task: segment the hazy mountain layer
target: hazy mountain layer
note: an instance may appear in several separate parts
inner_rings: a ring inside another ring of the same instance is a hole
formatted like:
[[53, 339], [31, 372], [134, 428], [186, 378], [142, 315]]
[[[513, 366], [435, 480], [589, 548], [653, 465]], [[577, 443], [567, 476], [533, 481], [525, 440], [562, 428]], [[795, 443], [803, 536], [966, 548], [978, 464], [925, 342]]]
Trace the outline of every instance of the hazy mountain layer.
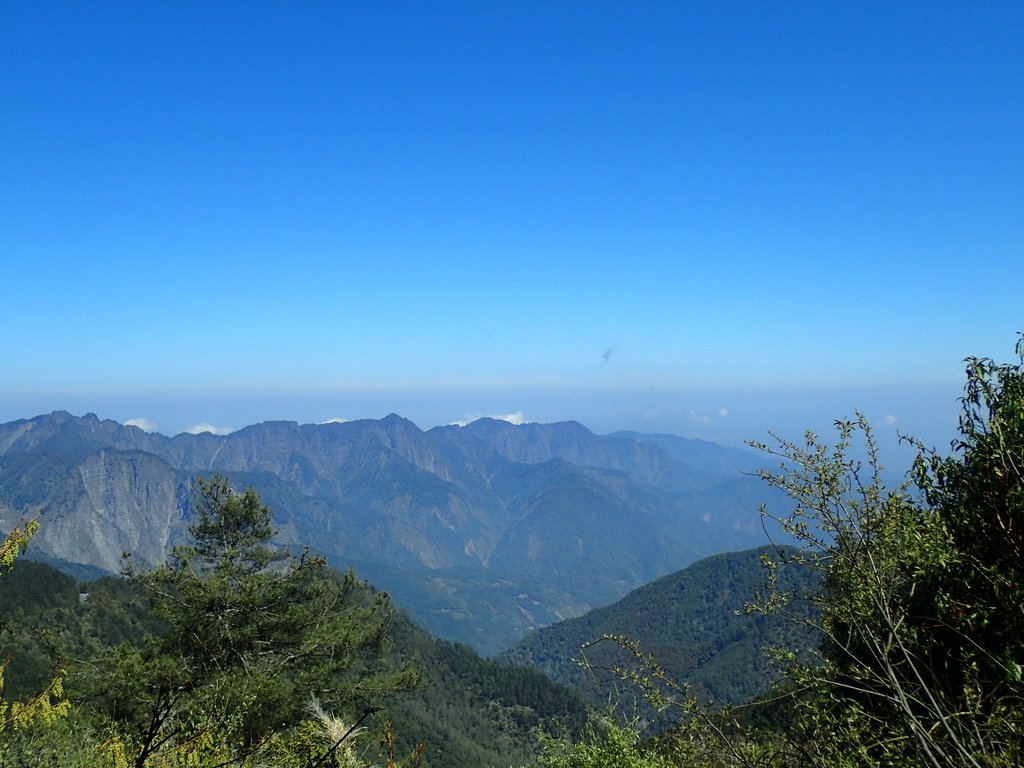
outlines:
[[54, 561], [119, 571], [123, 551], [154, 564], [185, 534], [191, 513], [190, 490], [194, 476], [222, 472], [238, 485], [254, 485], [274, 511], [281, 541], [306, 544], [338, 566], [355, 565], [431, 631], [494, 653], [532, 629], [614, 600], [639, 585], [714, 552], [744, 548], [765, 541], [756, 507], [768, 489], [737, 471], [755, 466], [756, 455], [700, 441], [625, 433], [599, 437], [577, 423], [515, 425], [489, 419], [423, 431], [401, 417], [319, 425], [271, 422], [250, 426], [226, 436], [181, 434], [170, 438], [99, 418], [59, 412], [0, 425], [0, 529], [41, 513], [43, 526], [33, 545]]

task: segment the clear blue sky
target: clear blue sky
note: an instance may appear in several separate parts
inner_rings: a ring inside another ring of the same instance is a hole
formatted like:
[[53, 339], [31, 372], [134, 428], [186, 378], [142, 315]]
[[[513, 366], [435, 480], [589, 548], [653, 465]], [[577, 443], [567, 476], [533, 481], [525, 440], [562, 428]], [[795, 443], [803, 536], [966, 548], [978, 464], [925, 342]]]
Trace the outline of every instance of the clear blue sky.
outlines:
[[952, 429], [965, 355], [1009, 356], [1024, 319], [1024, 3], [819, 2], [104, 3], [7, 1], [0, 8], [0, 249], [4, 290], [0, 311], [0, 420], [60, 409], [146, 423], [171, 434], [203, 422], [226, 428], [275, 417], [308, 421], [403, 414], [425, 427], [483, 414], [523, 413], [530, 420], [579, 419], [596, 430], [668, 431], [733, 443], [776, 428], [816, 427], [859, 406], [872, 418], [942, 441]]

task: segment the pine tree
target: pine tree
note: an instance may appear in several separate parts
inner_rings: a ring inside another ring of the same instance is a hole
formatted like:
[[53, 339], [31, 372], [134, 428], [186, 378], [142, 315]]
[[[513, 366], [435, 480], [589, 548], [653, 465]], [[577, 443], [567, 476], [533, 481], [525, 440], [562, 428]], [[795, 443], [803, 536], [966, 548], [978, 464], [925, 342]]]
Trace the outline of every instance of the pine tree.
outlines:
[[140, 647], [121, 646], [101, 668], [100, 700], [110, 716], [124, 724], [137, 747], [132, 765], [141, 768], [162, 752], [185, 757], [203, 749], [225, 759], [253, 754], [263, 748], [271, 737], [299, 723], [312, 697], [331, 706], [355, 708], [359, 717], [372, 712], [380, 695], [412, 686], [416, 676], [408, 670], [390, 674], [377, 662], [386, 646], [393, 611], [385, 595], [375, 594], [351, 573], [340, 575], [326, 568], [323, 559], [272, 544], [271, 513], [253, 489], [237, 493], [224, 476], [196, 480], [196, 520], [190, 529], [193, 542], [173, 549], [167, 564], [141, 572], [128, 557], [125, 574], [142, 590], [154, 615], [166, 629]]

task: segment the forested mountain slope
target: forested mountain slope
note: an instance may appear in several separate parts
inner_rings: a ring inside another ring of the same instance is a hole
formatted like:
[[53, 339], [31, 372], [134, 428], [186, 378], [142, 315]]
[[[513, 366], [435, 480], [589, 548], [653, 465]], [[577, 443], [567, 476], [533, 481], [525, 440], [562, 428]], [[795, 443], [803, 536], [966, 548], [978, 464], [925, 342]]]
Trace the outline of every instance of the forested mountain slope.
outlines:
[[[390, 720], [399, 750], [404, 755], [422, 741], [427, 763], [432, 768], [476, 768], [480, 766], [502, 766], [531, 761], [537, 749], [536, 728], [579, 732], [586, 720], [588, 708], [579, 692], [555, 683], [537, 671], [483, 659], [466, 646], [435, 639], [400, 614], [392, 622], [390, 658], [396, 666], [411, 662], [424, 675], [421, 689], [382, 700], [383, 708], [375, 717], [377, 725]], [[3, 690], [8, 699], [40, 690], [53, 675], [56, 659], [68, 672], [65, 688], [73, 698], [78, 699], [78, 678], [93, 659], [121, 642], [139, 642], [146, 632], [160, 632], [160, 624], [147, 617], [140, 607], [138, 596], [121, 578], [111, 577], [83, 584], [47, 565], [19, 559], [11, 572], [4, 574], [0, 596], [0, 616], [10, 627], [0, 635], [0, 647], [10, 659]]]
[[[818, 639], [798, 624], [777, 616], [766, 616], [746, 610], [758, 592], [764, 592], [766, 577], [761, 555], [774, 553], [774, 546], [712, 556], [641, 587], [615, 603], [531, 633], [500, 657], [504, 660], [535, 667], [557, 681], [578, 687], [598, 703], [620, 688], [616, 676], [603, 669], [615, 665], [633, 666], [630, 656], [612, 642], [601, 642], [581, 652], [580, 647], [608, 635], [628, 638], [638, 642], [643, 651], [653, 656], [676, 682], [690, 684], [701, 699], [726, 703], [741, 703], [763, 692], [777, 677], [777, 672], [762, 651], [767, 646], [808, 648]], [[811, 573], [787, 566], [779, 572], [781, 588], [809, 590]], [[621, 692], [629, 700], [640, 692], [626, 685]], [[589, 670], [577, 662], [585, 656], [592, 666]]]

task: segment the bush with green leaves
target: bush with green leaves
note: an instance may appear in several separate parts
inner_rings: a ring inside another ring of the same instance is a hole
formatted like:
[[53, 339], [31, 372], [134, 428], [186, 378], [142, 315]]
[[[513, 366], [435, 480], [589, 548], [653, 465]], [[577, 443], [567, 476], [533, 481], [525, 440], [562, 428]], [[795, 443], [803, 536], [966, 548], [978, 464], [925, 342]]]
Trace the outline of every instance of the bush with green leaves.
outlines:
[[[1024, 762], [1024, 355], [1024, 335], [1017, 344], [1017, 362], [1005, 365], [989, 359], [969, 358], [959, 434], [951, 455], [941, 455], [919, 444], [911, 481], [895, 488], [886, 487], [871, 425], [863, 416], [836, 422], [837, 438], [832, 446], [808, 432], [802, 440], [751, 444], [781, 461], [777, 470], [758, 473], [768, 484], [785, 492], [794, 506], [785, 512], [761, 509], [803, 546], [765, 557], [769, 585], [752, 600], [751, 610], [785, 615], [818, 631], [818, 647], [774, 649], [786, 676], [773, 692], [748, 706], [717, 714], [701, 710], [684, 684], [669, 680], [655, 660], [641, 651], [643, 639], [614, 638], [641, 663], [619, 672], [656, 703], [665, 704], [668, 690], [686, 714], [678, 728], [644, 745], [630, 728], [595, 729], [583, 741], [548, 744], [545, 761], [556, 768], [607, 766], [851, 767], [1011, 768]], [[797, 589], [788, 588], [780, 570], [795, 567], [820, 574]]]
[[[884, 487], [874, 436], [865, 418], [837, 422], [838, 440], [831, 448], [809, 433], [802, 444], [782, 440], [757, 447], [784, 460], [779, 471], [761, 473], [766, 481], [788, 493], [796, 506], [778, 519], [805, 547], [790, 559], [824, 573], [824, 591], [814, 596], [775, 593], [763, 607], [782, 611], [795, 600], [811, 599], [820, 605], [821, 651], [811, 663], [790, 653], [788, 673], [798, 694], [792, 742], [794, 762], [805, 765], [980, 767], [1016, 766], [1024, 763], [1024, 690], [1021, 673], [1024, 648], [1024, 336], [1017, 345], [1018, 363], [1000, 364], [988, 359], [969, 358], [960, 432], [952, 455], [942, 456], [920, 444], [912, 476], [917, 489]], [[851, 459], [851, 443], [860, 436], [867, 459]]]
[[608, 718], [589, 725], [580, 739], [575, 741], [553, 739], [548, 737], [542, 737], [543, 752], [539, 762], [546, 768], [671, 768], [674, 764], [667, 756], [641, 743], [640, 736], [633, 727], [617, 725]]

